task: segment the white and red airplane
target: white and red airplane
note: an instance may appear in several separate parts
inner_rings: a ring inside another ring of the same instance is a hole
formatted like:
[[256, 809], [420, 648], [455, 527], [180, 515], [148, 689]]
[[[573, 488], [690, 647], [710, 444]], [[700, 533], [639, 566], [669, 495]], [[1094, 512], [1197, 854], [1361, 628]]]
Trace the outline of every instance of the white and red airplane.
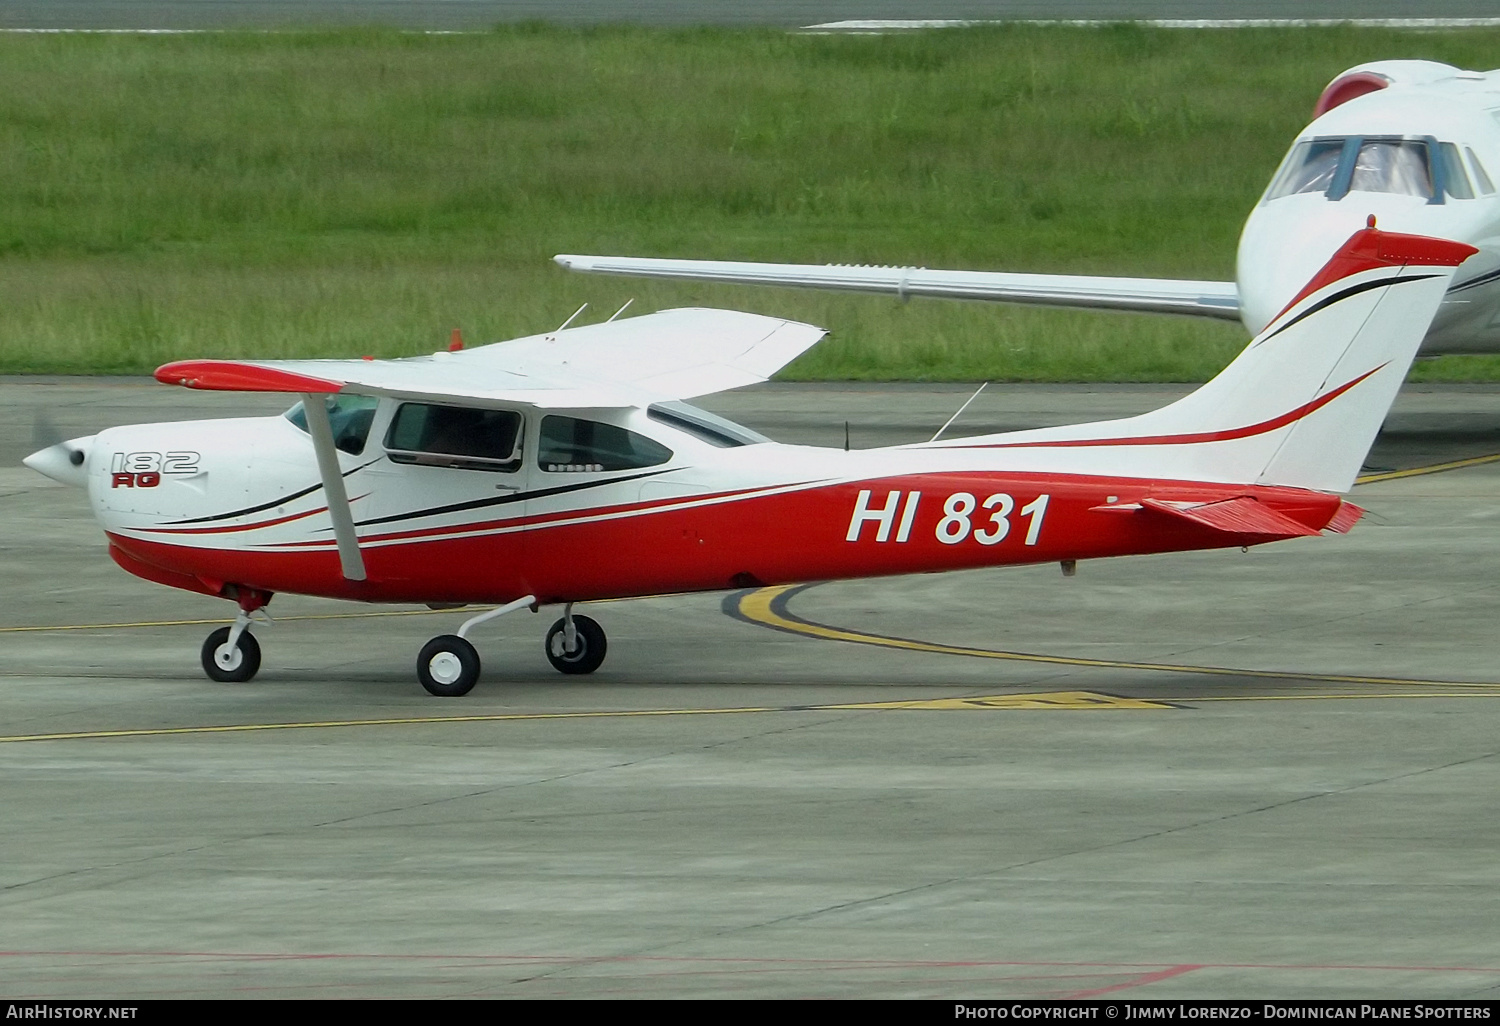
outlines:
[[557, 255], [556, 262], [575, 271], [643, 277], [817, 288], [897, 295], [989, 300], [1040, 305], [1180, 314], [1241, 321], [1252, 335], [1262, 330], [1349, 235], [1373, 212], [1384, 229], [1465, 241], [1481, 250], [1453, 285], [1424, 342], [1422, 355], [1500, 351], [1500, 106], [1500, 70], [1478, 74], [1431, 61], [1393, 60], [1359, 65], [1334, 78], [1317, 101], [1314, 120], [1301, 131], [1242, 230], [1234, 282], [943, 270], [908, 267], [810, 265], [573, 255]]
[[779, 444], [680, 401], [765, 379], [825, 334], [809, 325], [723, 310], [672, 310], [466, 350], [404, 360], [184, 361], [159, 368], [158, 381], [204, 389], [301, 393], [301, 401], [283, 416], [117, 427], [38, 450], [25, 464], [57, 480], [86, 487], [117, 564], [144, 579], [237, 602], [236, 622], [211, 633], [201, 650], [204, 669], [214, 680], [247, 681], [260, 665], [259, 645], [247, 629], [277, 591], [363, 601], [495, 606], [421, 648], [416, 673], [433, 695], [466, 694], [480, 676], [480, 657], [467, 636], [484, 621], [521, 607], [563, 606], [546, 639], [546, 657], [563, 673], [591, 673], [605, 657], [605, 632], [572, 606], [586, 600], [999, 565], [1062, 562], [1139, 553], [1242, 546], [1351, 528], [1363, 511], [1339, 498], [1350, 487], [1458, 266], [1476, 250], [1464, 244], [1360, 229], [1222, 373], [1191, 395], [1147, 415], [1111, 421], [855, 451]]

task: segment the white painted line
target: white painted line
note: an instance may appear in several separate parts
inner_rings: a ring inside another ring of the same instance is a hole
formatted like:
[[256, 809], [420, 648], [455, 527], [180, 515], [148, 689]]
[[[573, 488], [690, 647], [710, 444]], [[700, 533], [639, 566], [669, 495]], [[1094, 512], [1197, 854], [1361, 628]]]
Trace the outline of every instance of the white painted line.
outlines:
[[844, 20], [807, 26], [804, 31], [867, 33], [1012, 24], [1095, 27], [1125, 22], [1162, 28], [1187, 29], [1354, 26], [1417, 30], [1500, 26], [1500, 17], [1455, 18], [1401, 18], [1209, 19], [1101, 19], [989, 20], [890, 19]]

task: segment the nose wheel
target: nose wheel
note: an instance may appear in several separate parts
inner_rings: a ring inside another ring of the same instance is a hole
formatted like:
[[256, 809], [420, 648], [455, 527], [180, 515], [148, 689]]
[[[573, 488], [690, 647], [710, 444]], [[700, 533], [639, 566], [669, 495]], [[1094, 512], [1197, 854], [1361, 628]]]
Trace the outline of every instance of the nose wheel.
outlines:
[[[547, 634], [545, 645], [546, 654], [553, 667], [564, 674], [588, 674], [596, 670], [603, 662], [607, 651], [607, 639], [601, 626], [589, 616], [577, 615], [556, 620]], [[571, 619], [573, 631], [567, 630]]]
[[254, 677], [260, 666], [262, 656], [256, 638], [246, 630], [239, 630], [226, 626], [213, 631], [206, 639], [201, 651], [202, 665], [206, 673], [212, 680], [229, 683], [245, 682]]

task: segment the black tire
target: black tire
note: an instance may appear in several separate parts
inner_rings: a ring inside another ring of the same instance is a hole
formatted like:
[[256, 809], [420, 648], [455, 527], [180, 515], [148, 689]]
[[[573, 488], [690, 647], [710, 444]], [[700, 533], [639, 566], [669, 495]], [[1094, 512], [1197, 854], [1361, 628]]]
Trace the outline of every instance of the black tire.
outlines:
[[236, 683], [248, 681], [256, 675], [261, 663], [261, 652], [257, 639], [247, 630], [241, 633], [229, 666], [221, 666], [216, 657], [222, 648], [227, 649], [231, 628], [227, 626], [213, 631], [206, 639], [201, 650], [201, 663], [208, 677], [217, 682]]
[[458, 635], [444, 635], [432, 639], [421, 649], [417, 661], [417, 676], [423, 687], [435, 697], [457, 697], [468, 693], [478, 680], [481, 668], [480, 658], [474, 646]]
[[586, 674], [594, 672], [604, 661], [607, 651], [607, 640], [602, 627], [590, 617], [575, 614], [573, 618], [576, 633], [577, 647], [573, 653], [564, 652], [564, 619], [557, 620], [548, 632], [545, 643], [545, 651], [548, 659], [556, 670], [566, 674]]

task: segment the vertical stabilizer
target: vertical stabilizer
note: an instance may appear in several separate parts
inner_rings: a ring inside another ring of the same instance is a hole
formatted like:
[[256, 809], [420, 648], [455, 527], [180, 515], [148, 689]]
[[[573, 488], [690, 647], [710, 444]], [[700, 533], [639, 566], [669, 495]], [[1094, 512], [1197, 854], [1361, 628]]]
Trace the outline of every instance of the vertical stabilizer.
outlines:
[[1048, 468], [1127, 476], [1293, 486], [1335, 493], [1350, 489], [1459, 264], [1477, 249], [1462, 243], [1379, 231], [1371, 227], [1355, 233], [1296, 297], [1220, 374], [1195, 392], [1166, 407], [1138, 417], [951, 442], [1015, 452], [1010, 461], [1026, 462], [1025, 449], [1047, 454]]

